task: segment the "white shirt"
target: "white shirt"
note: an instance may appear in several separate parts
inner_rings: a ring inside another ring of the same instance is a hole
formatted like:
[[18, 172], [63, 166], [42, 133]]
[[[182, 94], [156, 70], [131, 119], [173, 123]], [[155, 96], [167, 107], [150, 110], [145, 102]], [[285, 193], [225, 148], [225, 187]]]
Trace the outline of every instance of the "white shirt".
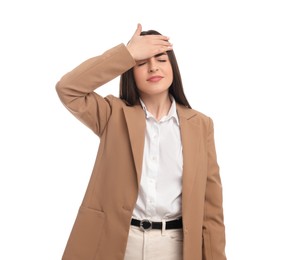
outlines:
[[179, 121], [176, 110], [176, 104], [173, 97], [171, 107], [167, 115], [157, 121], [146, 108], [141, 99], [142, 106], [144, 110], [146, 118], [146, 129], [141, 180], [139, 193], [136, 205], [132, 217], [140, 220], [147, 219], [154, 221], [170, 220], [178, 218], [182, 215], [182, 169], [183, 165], [181, 137], [179, 125]]

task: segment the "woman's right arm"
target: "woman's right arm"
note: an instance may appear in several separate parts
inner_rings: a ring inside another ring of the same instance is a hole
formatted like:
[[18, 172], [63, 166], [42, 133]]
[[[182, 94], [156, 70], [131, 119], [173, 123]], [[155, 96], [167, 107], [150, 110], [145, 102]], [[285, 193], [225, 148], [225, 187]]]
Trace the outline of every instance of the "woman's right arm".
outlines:
[[142, 28], [139, 23], [137, 28], [127, 45], [121, 44], [107, 51], [99, 56], [89, 59], [62, 77], [60, 81], [56, 84], [56, 89], [62, 102], [70, 112], [97, 134], [100, 136], [108, 120], [111, 113], [111, 105], [112, 99], [108, 97], [104, 98], [95, 93], [95, 89], [99, 87], [133, 67], [136, 63], [136, 61], [146, 59], [152, 57], [157, 54], [172, 49], [172, 44], [168, 42], [168, 37], [161, 35], [154, 35], [140, 36]]
[[104, 98], [93, 91], [128, 70], [135, 65], [135, 61], [124, 44], [120, 44], [98, 56], [87, 60], [68, 73], [64, 75], [56, 85], [56, 90], [61, 101], [71, 113], [86, 125], [98, 135], [100, 136], [107, 122], [111, 112], [110, 101], [109, 97]]

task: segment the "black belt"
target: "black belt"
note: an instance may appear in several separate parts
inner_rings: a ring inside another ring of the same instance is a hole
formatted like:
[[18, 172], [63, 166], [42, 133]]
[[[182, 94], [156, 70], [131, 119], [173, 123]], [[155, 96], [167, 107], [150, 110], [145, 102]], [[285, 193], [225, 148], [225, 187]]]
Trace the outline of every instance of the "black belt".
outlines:
[[[131, 221], [131, 225], [139, 227], [144, 231], [148, 231], [152, 229], [162, 229], [162, 222], [153, 222], [147, 219], [142, 220], [132, 219]], [[165, 229], [178, 229], [182, 228], [182, 218], [174, 220], [165, 222], [166, 226], [165, 225]]]

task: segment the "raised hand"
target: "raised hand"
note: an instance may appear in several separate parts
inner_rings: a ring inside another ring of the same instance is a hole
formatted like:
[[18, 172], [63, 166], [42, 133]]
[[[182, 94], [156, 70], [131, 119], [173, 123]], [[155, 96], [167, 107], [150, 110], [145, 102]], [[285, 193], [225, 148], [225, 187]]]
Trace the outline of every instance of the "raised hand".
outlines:
[[161, 35], [147, 35], [141, 36], [142, 27], [139, 23], [135, 32], [130, 40], [127, 45], [128, 50], [132, 56], [136, 61], [141, 60], [147, 59], [156, 55], [160, 53], [162, 53], [172, 49], [172, 45], [169, 41], [169, 37]]

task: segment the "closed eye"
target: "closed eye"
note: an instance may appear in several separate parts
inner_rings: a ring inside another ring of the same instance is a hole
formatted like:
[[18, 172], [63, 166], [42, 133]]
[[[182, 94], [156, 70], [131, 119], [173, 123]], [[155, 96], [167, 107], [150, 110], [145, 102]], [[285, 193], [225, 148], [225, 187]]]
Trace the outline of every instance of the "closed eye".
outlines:
[[146, 64], [146, 62], [142, 62], [137, 65], [137, 66], [141, 66]]

